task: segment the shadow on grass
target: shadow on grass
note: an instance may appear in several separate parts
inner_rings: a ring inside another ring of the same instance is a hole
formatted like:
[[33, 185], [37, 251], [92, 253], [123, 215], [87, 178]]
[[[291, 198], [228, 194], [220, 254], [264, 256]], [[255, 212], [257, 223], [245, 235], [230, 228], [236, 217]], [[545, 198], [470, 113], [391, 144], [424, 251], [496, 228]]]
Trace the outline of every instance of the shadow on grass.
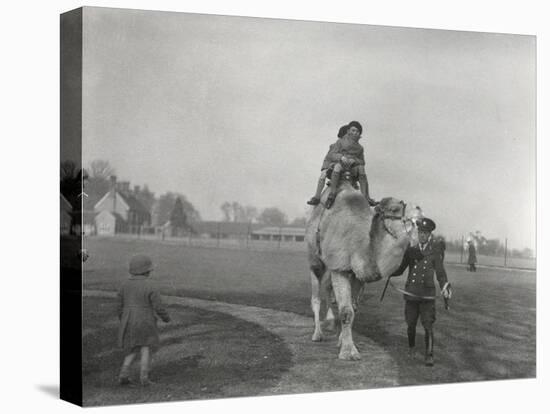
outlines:
[[[288, 370], [292, 363], [290, 350], [279, 338], [255, 324], [246, 322], [225, 314], [175, 305], [167, 307], [173, 319], [172, 325], [163, 325], [161, 329], [161, 348], [154, 355], [151, 377], [157, 384], [147, 388], [118, 386], [116, 381], [123, 354], [116, 346], [117, 327], [114, 322], [114, 300], [105, 298], [84, 298], [84, 325], [88, 333], [84, 336], [83, 361], [84, 404], [88, 406], [244, 396], [260, 395], [275, 384], [282, 374]], [[139, 362], [133, 367], [132, 378], [137, 382]]]

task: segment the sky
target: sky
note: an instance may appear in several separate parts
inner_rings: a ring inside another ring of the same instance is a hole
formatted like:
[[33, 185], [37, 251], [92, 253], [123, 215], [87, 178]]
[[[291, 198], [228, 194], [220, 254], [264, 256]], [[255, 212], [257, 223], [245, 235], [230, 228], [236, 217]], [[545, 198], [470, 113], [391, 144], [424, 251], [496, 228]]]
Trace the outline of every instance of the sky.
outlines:
[[222, 219], [221, 204], [229, 200], [259, 208], [278, 207], [291, 219], [306, 215], [309, 208], [305, 203], [313, 194], [323, 159], [340, 126], [354, 120], [362, 122], [366, 169], [373, 198], [391, 196], [422, 206], [425, 214], [436, 221], [440, 233], [454, 239], [478, 229], [489, 238], [507, 238], [510, 248], [535, 247], [535, 200], [536, 195], [535, 138], [536, 130], [535, 37], [527, 36], [359, 25], [97, 8], [84, 9], [83, 98], [83, 165], [97, 159], [107, 159], [115, 169], [118, 179], [148, 187], [158, 195], [168, 191], [182, 192], [206, 220]]

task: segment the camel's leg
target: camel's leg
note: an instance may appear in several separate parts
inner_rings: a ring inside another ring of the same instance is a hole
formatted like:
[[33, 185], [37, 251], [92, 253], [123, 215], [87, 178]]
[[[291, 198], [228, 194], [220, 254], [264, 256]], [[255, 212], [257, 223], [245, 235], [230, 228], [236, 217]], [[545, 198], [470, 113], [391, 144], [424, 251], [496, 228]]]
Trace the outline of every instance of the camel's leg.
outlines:
[[355, 312], [357, 312], [360, 301], [364, 290], [365, 284], [357, 279], [358, 278], [353, 277], [351, 281], [352, 291], [352, 303], [354, 311]]
[[335, 316], [330, 303], [327, 303], [327, 309], [325, 326], [327, 330], [333, 331], [336, 329], [336, 325]]
[[312, 293], [311, 298], [311, 307], [314, 314], [314, 325], [315, 323], [314, 332], [311, 340], [317, 342], [322, 340], [322, 334], [320, 318], [321, 297], [320, 296], [320, 282], [314, 272], [310, 272], [311, 280]]
[[339, 359], [350, 360], [359, 360], [361, 357], [353, 342], [352, 335], [352, 328], [354, 317], [354, 312], [352, 304], [352, 297], [350, 276], [342, 273], [333, 271], [332, 274], [332, 283], [336, 299], [338, 304], [339, 316], [341, 324], [341, 331], [339, 340], [341, 344], [339, 355]]
[[324, 296], [326, 304], [327, 312], [326, 310], [325, 323], [324, 325], [327, 330], [334, 331], [336, 328], [336, 324], [334, 312], [332, 308], [333, 305], [336, 305], [336, 300], [334, 296], [334, 292], [330, 280], [330, 274], [328, 273], [324, 276], [328, 276], [327, 280], [330, 282], [323, 282], [320, 289], [324, 289]]

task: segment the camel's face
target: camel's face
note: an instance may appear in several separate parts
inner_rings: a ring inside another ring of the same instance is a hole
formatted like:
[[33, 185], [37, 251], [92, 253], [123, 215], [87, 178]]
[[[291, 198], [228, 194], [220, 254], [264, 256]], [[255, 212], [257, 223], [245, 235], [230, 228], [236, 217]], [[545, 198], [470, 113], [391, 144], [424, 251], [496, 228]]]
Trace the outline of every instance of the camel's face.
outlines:
[[382, 200], [377, 208], [385, 215], [383, 216], [393, 219], [388, 224], [392, 229], [395, 234], [397, 234], [408, 237], [411, 244], [414, 245], [418, 244], [418, 231], [416, 222], [423, 217], [422, 211], [418, 205], [408, 204], [402, 201], [389, 197]]

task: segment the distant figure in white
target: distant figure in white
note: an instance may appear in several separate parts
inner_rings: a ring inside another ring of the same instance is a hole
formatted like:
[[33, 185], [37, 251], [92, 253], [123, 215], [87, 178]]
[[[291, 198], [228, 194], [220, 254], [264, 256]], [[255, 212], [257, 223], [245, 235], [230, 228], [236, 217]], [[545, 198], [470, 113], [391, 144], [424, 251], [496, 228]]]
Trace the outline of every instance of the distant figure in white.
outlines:
[[[331, 209], [326, 209], [323, 205], [328, 195], [328, 189], [323, 193], [320, 204], [314, 208], [306, 226], [306, 237], [311, 275], [312, 291], [311, 304], [314, 315], [315, 329], [312, 337], [312, 341], [321, 341], [323, 337], [320, 318], [321, 298], [327, 296], [326, 288], [332, 284], [338, 309], [338, 315], [341, 325], [339, 340], [339, 358], [346, 360], [359, 360], [360, 355], [352, 339], [352, 327], [355, 314], [354, 305], [365, 283], [373, 282], [388, 276], [398, 268], [408, 244], [418, 244], [418, 232], [416, 228], [416, 221], [423, 216], [419, 207], [409, 205], [392, 197], [382, 199], [375, 209], [371, 209], [368, 201], [362, 193], [354, 189], [349, 181], [342, 181]], [[334, 316], [329, 304], [326, 319], [333, 320]]]

